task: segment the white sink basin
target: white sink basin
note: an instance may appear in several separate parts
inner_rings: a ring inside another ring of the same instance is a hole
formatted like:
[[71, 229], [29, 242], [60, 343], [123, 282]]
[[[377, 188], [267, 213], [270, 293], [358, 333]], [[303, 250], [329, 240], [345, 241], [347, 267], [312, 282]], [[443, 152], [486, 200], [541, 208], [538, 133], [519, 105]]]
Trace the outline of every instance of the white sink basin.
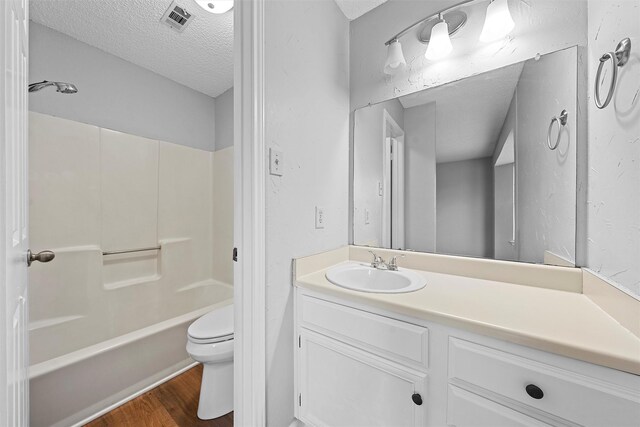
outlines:
[[349, 289], [365, 292], [378, 293], [403, 293], [415, 291], [421, 289], [426, 286], [426, 282], [424, 278], [412, 271], [401, 268], [397, 271], [381, 270], [373, 268], [366, 264], [360, 263], [349, 263], [330, 268], [325, 275], [328, 281], [335, 285]]

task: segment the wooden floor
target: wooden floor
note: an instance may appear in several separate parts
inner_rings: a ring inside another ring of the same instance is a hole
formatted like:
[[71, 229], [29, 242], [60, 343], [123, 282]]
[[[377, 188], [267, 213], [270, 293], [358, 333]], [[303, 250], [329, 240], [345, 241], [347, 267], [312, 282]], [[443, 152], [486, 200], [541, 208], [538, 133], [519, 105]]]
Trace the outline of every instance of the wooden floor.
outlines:
[[87, 424], [88, 427], [124, 426], [139, 427], [233, 427], [233, 412], [222, 417], [212, 420], [204, 421], [197, 418], [197, 410], [202, 371], [202, 366], [198, 365], [182, 374]]

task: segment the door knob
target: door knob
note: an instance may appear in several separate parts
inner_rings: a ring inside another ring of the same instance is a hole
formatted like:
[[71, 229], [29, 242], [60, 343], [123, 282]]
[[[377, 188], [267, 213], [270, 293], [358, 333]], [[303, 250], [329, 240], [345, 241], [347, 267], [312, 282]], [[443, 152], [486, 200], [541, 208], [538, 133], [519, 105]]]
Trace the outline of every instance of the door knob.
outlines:
[[35, 254], [29, 249], [27, 252], [27, 265], [29, 266], [35, 261], [45, 263], [49, 262], [55, 258], [55, 254], [53, 251], [45, 250]]

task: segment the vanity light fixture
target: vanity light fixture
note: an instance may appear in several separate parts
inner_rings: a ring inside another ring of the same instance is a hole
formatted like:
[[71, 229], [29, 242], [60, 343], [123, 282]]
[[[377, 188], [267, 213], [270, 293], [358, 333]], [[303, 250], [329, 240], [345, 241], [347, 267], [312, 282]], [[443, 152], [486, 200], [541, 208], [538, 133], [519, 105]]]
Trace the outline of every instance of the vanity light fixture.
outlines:
[[480, 41], [485, 42], [491, 42], [503, 38], [511, 32], [515, 26], [515, 24], [510, 13], [507, 0], [492, 0], [488, 6], [487, 9], [485, 21], [482, 32], [480, 36]]
[[223, 14], [227, 12], [233, 8], [234, 0], [195, 0], [199, 6], [200, 6], [205, 10], [211, 13], [218, 14]]
[[406, 66], [406, 62], [403, 54], [402, 49], [400, 42], [396, 39], [391, 41], [388, 45], [387, 58], [385, 62], [384, 71], [385, 74], [392, 75], [394, 74], [405, 66]]
[[441, 13], [438, 18], [439, 20], [432, 28], [430, 37], [425, 55], [426, 58], [430, 60], [437, 60], [446, 56], [453, 50], [449, 34], [449, 27]]
[[[467, 14], [459, 8], [473, 3], [485, 2], [488, 0], [465, 0], [455, 5], [423, 18], [401, 31], [384, 44], [388, 46], [387, 57], [384, 68], [384, 74], [394, 74], [406, 64], [399, 39], [419, 25], [421, 25], [417, 32], [418, 41], [428, 45], [424, 56], [430, 60], [438, 60], [448, 55], [453, 49], [450, 37], [462, 28], [467, 23]], [[490, 0], [487, 10], [484, 26], [479, 41], [486, 42], [494, 41], [504, 37], [512, 31], [515, 25], [508, 8], [508, 0]], [[394, 68], [393, 64], [397, 64]]]

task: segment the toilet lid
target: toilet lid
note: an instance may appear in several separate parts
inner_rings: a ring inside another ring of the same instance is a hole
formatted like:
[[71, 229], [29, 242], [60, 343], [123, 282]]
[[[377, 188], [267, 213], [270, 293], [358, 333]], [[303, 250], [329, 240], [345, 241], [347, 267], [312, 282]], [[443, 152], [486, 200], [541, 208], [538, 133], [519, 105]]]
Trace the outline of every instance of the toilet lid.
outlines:
[[229, 337], [233, 335], [233, 316], [234, 318], [233, 304], [218, 308], [194, 321], [188, 328], [188, 335], [197, 340], [209, 340], [213, 338]]

